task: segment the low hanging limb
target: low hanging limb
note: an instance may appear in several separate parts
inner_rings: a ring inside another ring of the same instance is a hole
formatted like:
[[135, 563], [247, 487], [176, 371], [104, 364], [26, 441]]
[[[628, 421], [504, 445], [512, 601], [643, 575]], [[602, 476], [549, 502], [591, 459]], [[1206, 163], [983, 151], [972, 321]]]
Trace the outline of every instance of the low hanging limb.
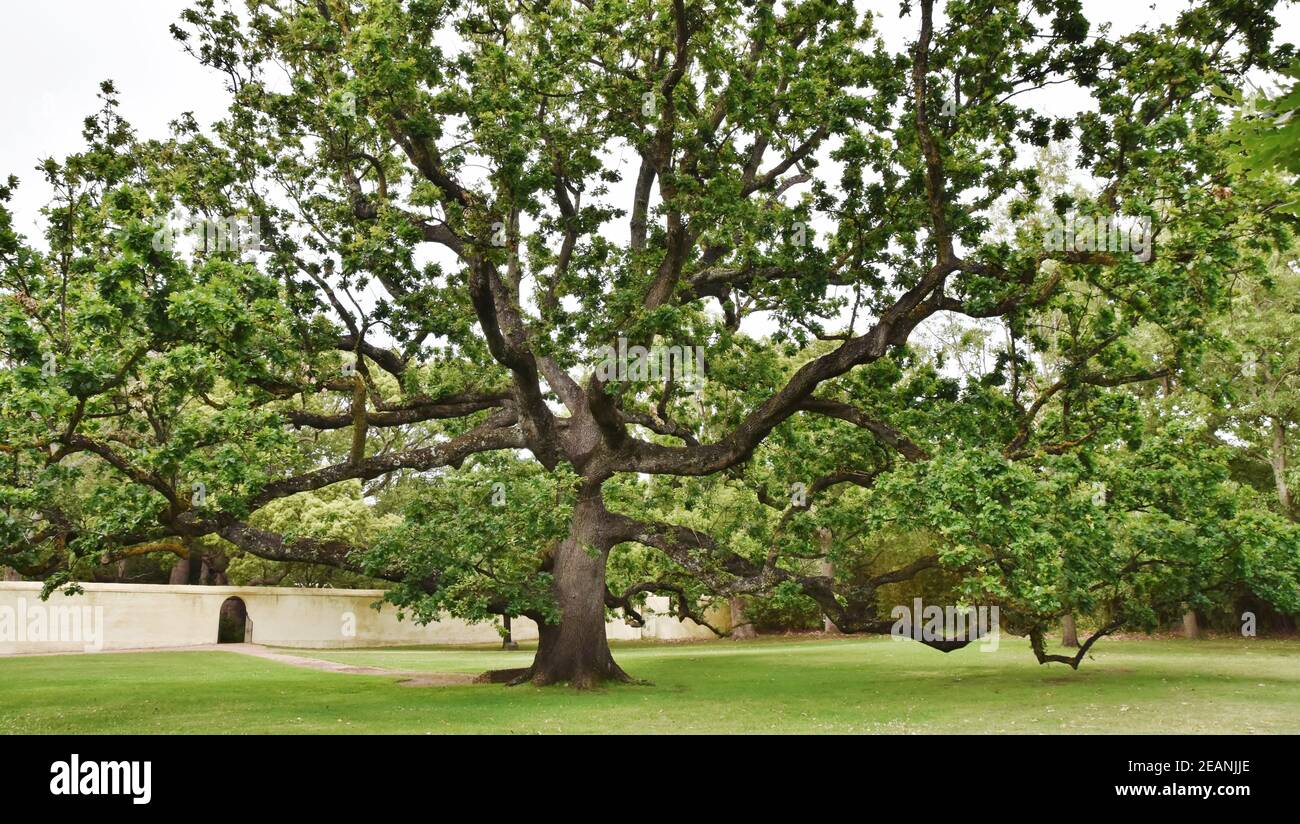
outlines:
[[605, 602], [607, 607], [613, 609], [621, 609], [635, 627], [645, 627], [645, 617], [632, 605], [632, 600], [636, 595], [644, 593], [667, 593], [674, 608], [673, 615], [679, 619], [689, 619], [712, 632], [719, 637], [726, 637], [732, 634], [730, 630], [725, 631], [716, 627], [704, 617], [703, 613], [691, 609], [688, 597], [683, 588], [671, 583], [657, 581], [639, 583], [628, 588], [620, 595], [614, 593], [606, 587]]
[[1031, 647], [1037, 660], [1040, 664], [1053, 663], [1064, 663], [1076, 670], [1084, 657], [1094, 643], [1103, 637], [1117, 631], [1123, 624], [1119, 621], [1112, 621], [1093, 634], [1084, 642], [1073, 656], [1046, 653], [1042, 629], [1034, 629], [1029, 632]]
[[115, 550], [106, 555], [102, 561], [103, 564], [109, 564], [129, 557], [157, 553], [171, 553], [182, 559], [190, 558], [190, 553], [183, 543], [178, 541], [159, 541], [130, 546]]
[[[620, 540], [633, 542], [658, 549], [682, 567], [705, 582], [716, 595], [756, 594], [784, 581], [794, 582], [808, 596], [817, 602], [823, 613], [843, 632], [850, 634], [892, 634], [894, 622], [875, 615], [872, 594], [880, 586], [910, 579], [920, 572], [941, 565], [937, 555], [924, 556], [904, 567], [875, 576], [858, 596], [841, 603], [829, 577], [798, 574], [777, 566], [770, 558], [768, 563], [759, 563], [724, 549], [710, 536], [690, 528], [665, 523], [645, 522], [606, 510], [605, 514], [614, 524], [614, 535]], [[982, 638], [984, 633], [974, 632], [964, 638], [950, 639], [913, 638], [918, 642], [943, 652], [961, 649]], [[622, 606], [617, 597], [607, 593], [607, 605]], [[638, 588], [634, 586], [625, 597], [635, 594]]]

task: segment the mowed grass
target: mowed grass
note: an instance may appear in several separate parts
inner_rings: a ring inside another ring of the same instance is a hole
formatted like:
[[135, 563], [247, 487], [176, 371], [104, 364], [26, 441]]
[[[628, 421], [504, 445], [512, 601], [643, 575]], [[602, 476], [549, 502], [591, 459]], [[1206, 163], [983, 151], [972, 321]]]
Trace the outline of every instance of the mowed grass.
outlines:
[[[508, 733], [859, 732], [933, 733], [1300, 732], [1300, 642], [1264, 640], [1104, 640], [1077, 673], [1061, 665], [1038, 666], [1022, 639], [1005, 639], [997, 652], [980, 652], [977, 646], [946, 655], [910, 642], [854, 638], [616, 646], [615, 655], [629, 673], [653, 685], [621, 685], [582, 694], [570, 689], [499, 686], [407, 687], [394, 677], [328, 673], [222, 652], [175, 652], [0, 658], [0, 733]], [[296, 653], [346, 663], [404, 670], [469, 672], [528, 664], [532, 653], [479, 648], [406, 648]]]

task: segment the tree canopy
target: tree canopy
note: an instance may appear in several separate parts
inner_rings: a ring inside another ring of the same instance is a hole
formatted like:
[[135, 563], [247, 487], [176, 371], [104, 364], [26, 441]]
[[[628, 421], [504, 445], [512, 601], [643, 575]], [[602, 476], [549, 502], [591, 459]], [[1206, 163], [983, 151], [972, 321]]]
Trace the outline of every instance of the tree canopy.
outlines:
[[[1293, 505], [1243, 481], [1232, 460], [1273, 419], [1295, 426], [1285, 316], [1293, 314], [1295, 187], [1287, 173], [1238, 164], [1231, 103], [1251, 72], [1280, 72], [1295, 56], [1276, 42], [1272, 0], [1205, 0], [1165, 24], [1116, 35], [1073, 2], [970, 0], [902, 2], [908, 42], [892, 48], [870, 12], [828, 0], [250, 1], [240, 8], [199, 0], [171, 30], [183, 47], [228, 79], [229, 115], [209, 129], [181, 115], [166, 139], [142, 139], [119, 117], [113, 85], [85, 126], [85, 151], [39, 167], [55, 191], [41, 245], [18, 236], [0, 208], [0, 430], [5, 459], [1, 561], [54, 587], [73, 584], [85, 565], [217, 539], [251, 559], [322, 566], [391, 583], [390, 598], [419, 617], [526, 615], [540, 624], [536, 662], [514, 679], [585, 686], [623, 676], [603, 637], [607, 608], [635, 615], [645, 593], [669, 593], [679, 614], [699, 617], [709, 599], [787, 591], [809, 598], [843, 632], [889, 632], [896, 588], [935, 575], [961, 603], [995, 604], [1040, 660], [1077, 664], [1097, 638], [1242, 585], [1283, 611], [1300, 612], [1300, 540]], [[1222, 368], [1252, 345], [1273, 375], [1286, 369], [1286, 404]], [[1042, 637], [1066, 613], [1095, 617], [1095, 630], [1077, 655], [1049, 654]], [[1064, 84], [1087, 101], [1070, 116], [1045, 115], [1034, 96]], [[1242, 329], [1251, 303], [1282, 302], [1268, 329]], [[197, 249], [171, 242], [177, 220], [198, 220]], [[954, 346], [933, 343], [943, 322], [961, 330]]]

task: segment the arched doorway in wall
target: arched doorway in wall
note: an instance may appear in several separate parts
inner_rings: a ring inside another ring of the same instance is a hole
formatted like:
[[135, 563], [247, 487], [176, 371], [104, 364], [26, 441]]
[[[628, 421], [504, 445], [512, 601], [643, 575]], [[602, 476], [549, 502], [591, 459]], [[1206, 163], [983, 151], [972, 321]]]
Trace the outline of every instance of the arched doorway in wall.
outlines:
[[250, 640], [251, 623], [248, 618], [247, 608], [241, 598], [232, 596], [222, 603], [219, 616], [218, 643], [242, 643]]

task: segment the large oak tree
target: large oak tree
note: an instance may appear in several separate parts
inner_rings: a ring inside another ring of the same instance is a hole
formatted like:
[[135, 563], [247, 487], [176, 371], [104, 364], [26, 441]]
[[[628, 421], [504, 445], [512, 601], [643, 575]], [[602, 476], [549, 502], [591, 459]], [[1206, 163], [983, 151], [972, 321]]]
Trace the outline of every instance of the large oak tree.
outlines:
[[[8, 563], [66, 584], [65, 554], [107, 559], [217, 537], [263, 559], [324, 564], [396, 583], [392, 597], [418, 614], [530, 615], [542, 628], [536, 659], [516, 680], [584, 686], [624, 677], [605, 641], [606, 610], [663, 591], [688, 615], [703, 595], [732, 596], [788, 587], [812, 597], [841, 631], [888, 632], [881, 589], [939, 568], [959, 575], [964, 597], [1002, 602], [1042, 659], [1077, 664], [1097, 638], [1194, 589], [1254, 536], [1253, 558], [1293, 557], [1295, 533], [1243, 516], [1225, 477], [1148, 387], [1175, 381], [1201, 354], [1236, 279], [1259, 274], [1254, 252], [1286, 240], [1283, 182], [1237, 180], [1220, 143], [1225, 89], [1238, 89], [1245, 71], [1282, 66], [1269, 0], [1208, 0], [1166, 25], [1116, 36], [1071, 2], [903, 2], [906, 45], [891, 49], [873, 17], [850, 3], [656, 0], [252, 2], [239, 11], [200, 0], [173, 34], [229, 81], [230, 115], [209, 134], [183, 117], [169, 141], [138, 141], [108, 103], [87, 125], [88, 151], [44, 169], [56, 190], [45, 251], [33, 250], [3, 226], [6, 486]], [[258, 513], [289, 498], [358, 480], [396, 504], [366, 544], [268, 526]], [[998, 322], [1009, 338], [992, 370], [962, 383], [908, 342], [939, 317]], [[258, 219], [264, 251], [251, 256], [217, 246], [189, 257], [156, 244], [157, 220], [179, 207], [210, 217]], [[618, 341], [703, 348], [706, 380], [698, 392], [678, 380], [615, 380], [593, 366]], [[1154, 254], [1046, 242], [1051, 214], [1150, 219]], [[1076, 655], [1047, 654], [1043, 628], [1069, 610], [1105, 616]], [[1068, 172], [1088, 180], [1084, 195], [1052, 189], [1033, 150], [1067, 140], [1075, 146]], [[933, 550], [886, 565], [853, 530], [927, 536]], [[1058, 85], [1081, 91], [1088, 103], [1077, 115], [1048, 117], [1033, 102]], [[718, 512], [740, 520], [714, 535]]]

